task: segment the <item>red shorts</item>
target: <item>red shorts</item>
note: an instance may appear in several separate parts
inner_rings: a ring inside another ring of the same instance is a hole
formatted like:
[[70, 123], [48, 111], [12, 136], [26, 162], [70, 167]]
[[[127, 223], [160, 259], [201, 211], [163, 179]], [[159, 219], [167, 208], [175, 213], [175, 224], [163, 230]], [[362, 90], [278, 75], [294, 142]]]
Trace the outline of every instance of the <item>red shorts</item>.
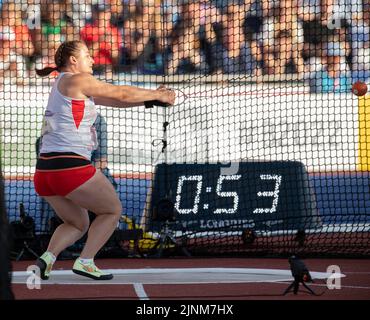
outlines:
[[71, 168], [67, 169], [55, 170], [51, 171], [47, 170], [46, 171], [37, 169], [34, 176], [34, 184], [36, 192], [41, 196], [65, 196], [83, 184], [95, 175], [96, 169], [92, 164], [83, 167]]

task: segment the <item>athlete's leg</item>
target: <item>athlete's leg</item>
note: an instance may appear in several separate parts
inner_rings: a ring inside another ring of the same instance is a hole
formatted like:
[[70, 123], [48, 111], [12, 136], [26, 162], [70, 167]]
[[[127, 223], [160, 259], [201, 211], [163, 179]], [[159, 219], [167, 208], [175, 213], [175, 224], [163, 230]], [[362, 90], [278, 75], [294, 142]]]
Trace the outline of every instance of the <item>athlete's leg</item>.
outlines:
[[59, 253], [80, 239], [87, 231], [89, 227], [89, 218], [87, 210], [78, 206], [70, 200], [60, 196], [43, 197], [53, 208], [64, 223], [59, 226], [55, 231], [49, 243], [47, 251], [53, 253], [57, 257]]
[[80, 256], [82, 258], [89, 259], [93, 258], [100, 249], [107, 241], [116, 227], [121, 215], [122, 211], [121, 203], [112, 185], [106, 177], [98, 170], [97, 170], [93, 177], [76, 189], [67, 195], [66, 197], [72, 201], [77, 205], [95, 213], [96, 217], [90, 227], [87, 240], [84, 248]]

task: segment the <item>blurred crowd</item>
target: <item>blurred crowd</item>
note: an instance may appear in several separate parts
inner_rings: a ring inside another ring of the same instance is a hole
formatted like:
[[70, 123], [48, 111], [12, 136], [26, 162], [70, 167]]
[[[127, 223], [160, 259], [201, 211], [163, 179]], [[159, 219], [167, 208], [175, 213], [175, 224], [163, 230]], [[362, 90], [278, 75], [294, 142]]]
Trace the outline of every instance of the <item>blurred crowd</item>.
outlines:
[[297, 74], [299, 78], [307, 79], [311, 92], [348, 92], [351, 82], [369, 79], [370, 65], [370, 0], [133, 0], [0, 0], [1, 11], [0, 36], [0, 78], [14, 79], [20, 85], [35, 76], [34, 69], [54, 65], [54, 53], [62, 41], [79, 39], [85, 41], [95, 61], [95, 73], [105, 73], [107, 78], [115, 72], [129, 72], [164, 75], [189, 73], [210, 74], [216, 73], [249, 75], [253, 76]]

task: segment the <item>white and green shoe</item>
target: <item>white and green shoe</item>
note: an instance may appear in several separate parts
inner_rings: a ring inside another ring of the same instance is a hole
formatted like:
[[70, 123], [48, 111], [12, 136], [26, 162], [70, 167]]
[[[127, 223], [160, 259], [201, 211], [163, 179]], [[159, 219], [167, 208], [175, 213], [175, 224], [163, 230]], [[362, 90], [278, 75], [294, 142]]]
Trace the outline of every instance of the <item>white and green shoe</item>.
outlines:
[[40, 271], [40, 276], [42, 280], [48, 280], [54, 263], [55, 261], [55, 259], [50, 252], [45, 252], [44, 254], [37, 259], [36, 264], [39, 267]]
[[78, 257], [75, 262], [73, 266], [72, 271], [76, 274], [90, 278], [96, 280], [110, 280], [114, 277], [113, 276], [112, 274], [105, 273], [97, 267], [93, 261], [86, 264], [82, 263]]

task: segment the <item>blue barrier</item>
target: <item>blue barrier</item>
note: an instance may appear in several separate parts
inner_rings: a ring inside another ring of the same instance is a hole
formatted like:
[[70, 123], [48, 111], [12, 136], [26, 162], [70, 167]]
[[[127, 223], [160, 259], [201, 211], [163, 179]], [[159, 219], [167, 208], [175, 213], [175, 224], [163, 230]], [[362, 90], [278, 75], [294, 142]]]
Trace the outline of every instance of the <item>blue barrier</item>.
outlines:
[[315, 191], [318, 209], [324, 224], [360, 223], [370, 223], [370, 172], [346, 172], [344, 173], [328, 173], [311, 175], [310, 178]]

